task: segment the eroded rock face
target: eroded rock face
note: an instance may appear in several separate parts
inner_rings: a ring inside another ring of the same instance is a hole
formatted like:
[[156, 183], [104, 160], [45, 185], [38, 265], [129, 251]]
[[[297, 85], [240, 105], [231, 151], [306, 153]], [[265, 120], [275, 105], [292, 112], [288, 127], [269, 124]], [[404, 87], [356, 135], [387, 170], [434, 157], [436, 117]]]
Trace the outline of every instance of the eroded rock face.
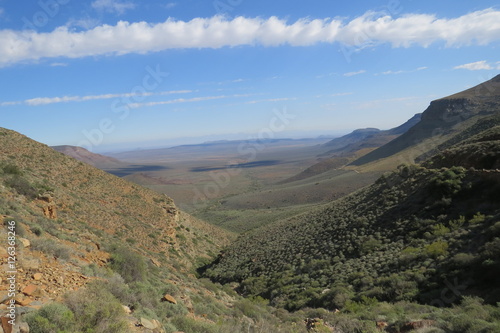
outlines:
[[56, 219], [57, 217], [57, 213], [56, 206], [54, 205], [49, 205], [51, 206], [44, 207], [43, 210], [44, 216], [51, 219]]

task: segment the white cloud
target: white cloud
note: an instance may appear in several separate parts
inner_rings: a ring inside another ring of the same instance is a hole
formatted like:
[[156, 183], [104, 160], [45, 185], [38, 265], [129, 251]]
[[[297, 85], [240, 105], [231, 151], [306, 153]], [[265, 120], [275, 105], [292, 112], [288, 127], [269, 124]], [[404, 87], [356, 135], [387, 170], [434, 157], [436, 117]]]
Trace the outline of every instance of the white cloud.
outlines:
[[179, 94], [192, 93], [192, 90], [178, 90], [176, 91], [164, 91], [155, 93], [151, 92], [143, 93], [129, 93], [107, 94], [96, 95], [78, 96], [47, 97], [40, 97], [29, 99], [22, 101], [18, 101], [4, 102], [0, 103], [0, 106], [9, 106], [23, 104], [31, 106], [36, 106], [52, 104], [74, 102], [83, 102], [95, 100], [135, 97], [139, 96], [144, 97], [156, 95], [162, 95]]
[[280, 102], [284, 101], [297, 100], [297, 98], [274, 98], [270, 99], [256, 100], [246, 102], [246, 104], [255, 104], [265, 102]]
[[[51, 32], [0, 30], [0, 66], [26, 61], [58, 57], [76, 58], [100, 55], [122, 55], [132, 53], [141, 54], [169, 49], [192, 48], [218, 48], [244, 45], [251, 46], [259, 45], [268, 47], [284, 45], [305, 46], [321, 43], [340, 43], [358, 47], [387, 43], [394, 47], [427, 46], [437, 42], [443, 43], [448, 47], [456, 47], [472, 45], [483, 45], [500, 40], [500, 11], [492, 9], [473, 12], [453, 19], [440, 19], [433, 15], [419, 14], [410, 14], [397, 18], [386, 16], [377, 16], [372, 13], [368, 13], [349, 22], [338, 19], [301, 19], [292, 23], [274, 16], [267, 19], [238, 17], [230, 20], [222, 16], [216, 16], [209, 18], [197, 18], [187, 21], [169, 19], [161, 23], [135, 22], [120, 21], [115, 25], [102, 25], [82, 31], [74, 31], [68, 27], [60, 27]], [[133, 7], [133, 3], [108, 0], [96, 0], [93, 4], [99, 8], [119, 12]]]
[[170, 9], [176, 7], [177, 5], [177, 3], [173, 2], [171, 2], [166, 4], [163, 6], [167, 9]]
[[428, 67], [419, 67], [419, 68], [412, 70], [403, 70], [393, 71], [391, 70], [383, 72], [380, 74], [387, 75], [394, 75], [407, 73], [411, 73], [423, 70], [428, 69]]
[[131, 108], [148, 107], [154, 106], [182, 103], [200, 102], [203, 101], [221, 99], [228, 98], [229, 96], [222, 95], [220, 96], [215, 96], [197, 97], [188, 99], [184, 99], [182, 98], [173, 100], [163, 101], [159, 101], [143, 103], [133, 103], [127, 105]]
[[454, 69], [464, 69], [473, 71], [478, 70], [489, 70], [494, 69], [491, 65], [486, 62], [488, 61], [482, 60], [484, 61], [479, 61], [471, 63], [463, 64], [464, 65], [455, 66]]
[[101, 21], [95, 18], [86, 17], [88, 18], [76, 19], [70, 19], [66, 24], [67, 27], [72, 28], [74, 27], [83, 29], [84, 30], [88, 30], [96, 27], [101, 24]]
[[345, 77], [349, 77], [361, 74], [366, 73], [366, 70], [358, 70], [360, 71], [350, 72], [343, 74]]
[[50, 66], [53, 67], [65, 67], [69, 65], [67, 63], [55, 62], [56, 63], [51, 63]]
[[91, 3], [91, 5], [94, 9], [107, 11], [108, 12], [119, 14], [124, 14], [127, 10], [134, 9], [136, 5], [130, 2], [125, 2], [118, 0], [96, 0]]
[[353, 92], [345, 92], [343, 93], [336, 93], [329, 96], [333, 97], [344, 96], [353, 95]]

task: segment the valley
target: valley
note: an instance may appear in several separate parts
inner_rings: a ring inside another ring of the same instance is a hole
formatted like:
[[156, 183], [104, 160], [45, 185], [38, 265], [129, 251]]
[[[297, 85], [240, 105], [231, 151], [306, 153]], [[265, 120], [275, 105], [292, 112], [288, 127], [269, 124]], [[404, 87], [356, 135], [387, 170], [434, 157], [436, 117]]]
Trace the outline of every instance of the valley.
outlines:
[[[237, 332], [451, 332], [500, 332], [500, 286], [497, 281], [500, 268], [500, 75], [478, 86], [432, 102], [425, 111], [392, 130], [360, 129], [338, 138], [221, 141], [159, 149], [124, 152], [103, 156], [72, 146], [49, 147], [8, 129], [0, 129], [0, 213], [6, 226], [13, 221], [17, 224], [19, 269], [15, 299], [25, 332], [95, 332], [212, 333]], [[2, 245], [2, 266], [8, 263], [7, 249]], [[5, 289], [1, 291], [4, 312], [9, 298]], [[4, 332], [10, 332], [5, 320], [1, 322]]]

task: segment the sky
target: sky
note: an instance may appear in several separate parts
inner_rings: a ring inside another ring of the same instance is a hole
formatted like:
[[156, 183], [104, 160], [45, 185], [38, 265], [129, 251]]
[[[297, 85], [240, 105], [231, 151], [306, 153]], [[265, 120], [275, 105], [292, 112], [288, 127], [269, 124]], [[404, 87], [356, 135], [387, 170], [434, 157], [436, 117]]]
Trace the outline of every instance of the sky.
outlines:
[[137, 0], [60, 0], [16, 1], [0, 0], [0, 127], [12, 129], [48, 145], [77, 145], [98, 152], [201, 142], [209, 140], [289, 137], [294, 138], [342, 134], [358, 128], [373, 127], [387, 129], [400, 125], [416, 113], [424, 111], [431, 101], [476, 85], [500, 73], [500, 7], [497, 1], [423, 0], [343, 1], [321, 0], [298, 1], [290, 0], [187, 0], [183, 1]]

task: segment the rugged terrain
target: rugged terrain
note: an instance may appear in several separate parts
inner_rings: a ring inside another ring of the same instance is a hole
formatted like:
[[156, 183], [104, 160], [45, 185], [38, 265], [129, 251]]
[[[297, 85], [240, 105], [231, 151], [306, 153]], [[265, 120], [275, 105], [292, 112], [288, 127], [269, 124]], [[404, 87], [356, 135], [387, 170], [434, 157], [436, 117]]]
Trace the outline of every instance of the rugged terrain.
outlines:
[[[333, 202], [327, 206], [270, 224], [242, 235], [211, 264], [205, 267], [204, 275], [222, 283], [238, 282], [240, 292], [250, 296], [265, 297], [273, 305], [295, 310], [310, 306], [331, 309], [376, 308], [377, 302], [416, 302], [441, 307], [453, 304], [465, 297], [479, 297], [486, 302], [493, 305], [500, 301], [500, 288], [497, 277], [500, 272], [500, 228], [500, 193], [499, 146], [500, 75], [492, 80], [461, 93], [433, 102], [422, 115], [422, 120], [396, 139], [353, 162], [353, 166], [387, 167], [410, 155], [409, 164], [419, 160], [421, 165], [401, 164], [397, 171], [385, 174], [372, 185]], [[447, 324], [439, 323], [434, 313], [435, 325], [446, 332], [499, 332], [500, 328], [490, 316], [489, 322], [470, 320], [468, 329], [458, 329], [453, 318]], [[446, 295], [452, 290], [453, 297]]]
[[[95, 168], [87, 163], [111, 166], [115, 174], [149, 183], [152, 188], [174, 180], [157, 173], [167, 169], [168, 151], [159, 165], [153, 151], [126, 165], [73, 147], [60, 148], [67, 156], [11, 130], [0, 129], [0, 211], [4, 224], [0, 255], [5, 272], [15, 262], [16, 279], [11, 297], [9, 280], [3, 277], [0, 292], [1, 330], [11, 333], [7, 315], [11, 299], [16, 305], [16, 331], [36, 333], [211, 332], [369, 332], [500, 332], [500, 288], [497, 277], [500, 272], [500, 118], [499, 113], [500, 75], [482, 85], [431, 103], [418, 122], [418, 116], [390, 131], [359, 131], [326, 145], [300, 146], [291, 141], [261, 151], [258, 159], [226, 161], [228, 149], [205, 166], [195, 160], [203, 147], [189, 147], [192, 163], [186, 168], [205, 184], [212, 184], [231, 171], [238, 170], [227, 189], [194, 212], [241, 234], [237, 235], [209, 224], [179, 210], [170, 197]], [[16, 232], [15, 254], [9, 247], [8, 232]], [[255, 168], [266, 171], [264, 178], [257, 178]], [[292, 152], [302, 152], [299, 158], [285, 157]], [[181, 176], [185, 170], [171, 168]]]

